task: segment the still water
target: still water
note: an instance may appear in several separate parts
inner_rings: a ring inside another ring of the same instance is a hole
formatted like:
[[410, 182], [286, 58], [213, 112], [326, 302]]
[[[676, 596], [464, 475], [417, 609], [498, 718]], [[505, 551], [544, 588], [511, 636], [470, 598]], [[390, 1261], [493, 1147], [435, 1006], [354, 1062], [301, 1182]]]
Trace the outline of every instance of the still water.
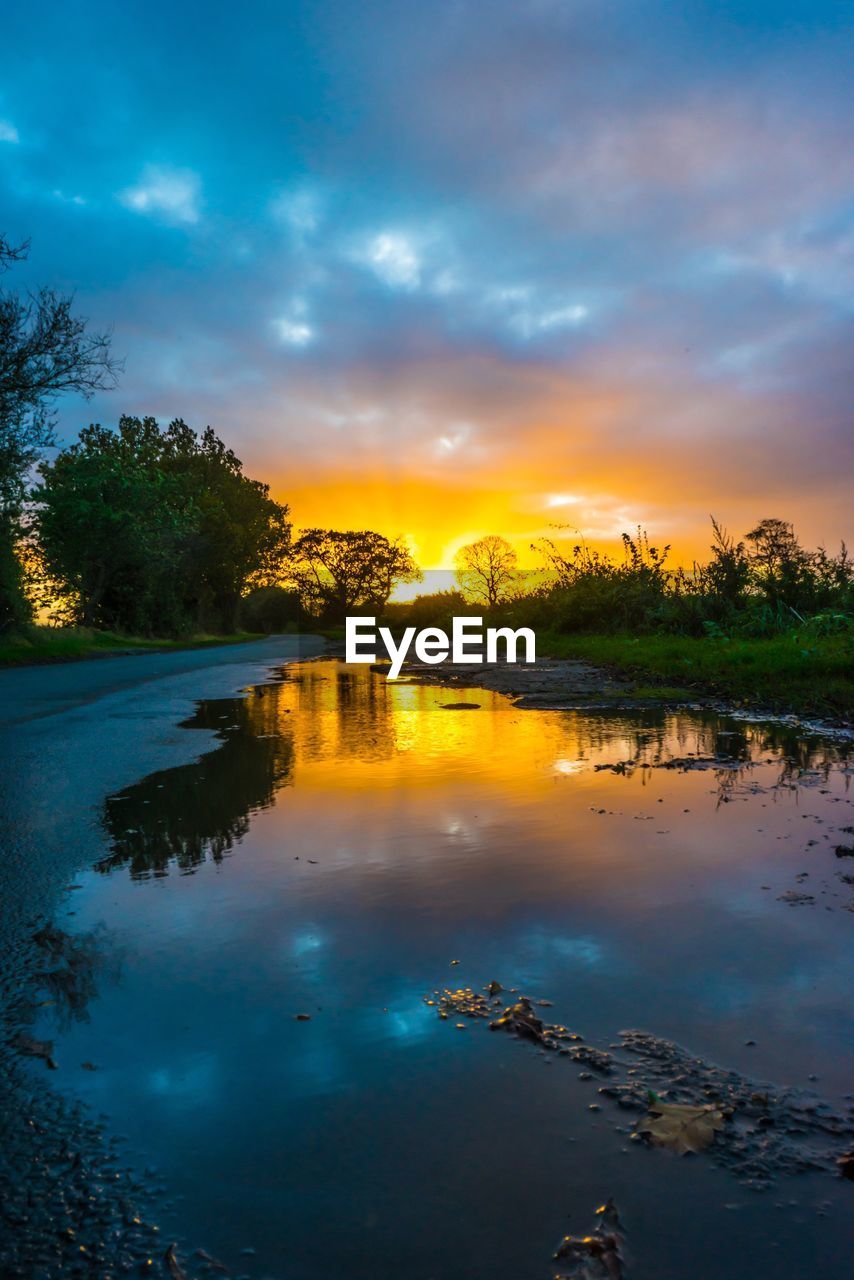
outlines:
[[[215, 728], [221, 744], [198, 763], [152, 775], [104, 804], [105, 860], [79, 880], [58, 925], [92, 941], [99, 960], [83, 1006], [46, 1008], [40, 1030], [56, 1040], [57, 1087], [91, 1105], [176, 1198], [161, 1227], [254, 1278], [400, 1280], [548, 1280], [551, 1254], [564, 1232], [588, 1230], [594, 1206], [613, 1195], [624, 1221], [637, 1280], [755, 1280], [844, 1275], [852, 1185], [826, 1175], [800, 1175], [757, 1194], [703, 1155], [682, 1158], [628, 1141], [633, 1116], [597, 1102], [597, 1081], [579, 1080], [579, 1065], [473, 1023], [460, 1030], [423, 1001], [436, 987], [500, 983], [554, 1003], [548, 1014], [605, 1048], [624, 1027], [640, 1027], [756, 1079], [813, 1089], [837, 1105], [851, 1086], [851, 890], [834, 850], [854, 821], [847, 769], [836, 747], [764, 725], [699, 714], [522, 711], [498, 694], [418, 686], [325, 660], [283, 668], [280, 680], [234, 700], [203, 703], [188, 727]], [[791, 905], [779, 896], [797, 890], [813, 900]], [[478, 710], [448, 711], [455, 701], [477, 702]]]

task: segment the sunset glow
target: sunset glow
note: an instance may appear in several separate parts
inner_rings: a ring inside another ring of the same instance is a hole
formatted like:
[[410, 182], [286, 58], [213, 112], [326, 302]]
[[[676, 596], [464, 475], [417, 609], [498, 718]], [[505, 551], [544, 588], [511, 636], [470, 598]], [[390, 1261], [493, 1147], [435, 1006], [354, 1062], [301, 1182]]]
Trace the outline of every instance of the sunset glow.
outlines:
[[[849, 534], [852, 154], [848, 121], [851, 41], [840, 6], [780, 7], [706, 7], [682, 24], [668, 5], [499, 3], [454, 6], [375, 3], [358, 25], [345, 4], [294, 3], [239, 31], [181, 5], [168, 46], [131, 12], [96, 3], [55, 16], [54, 41], [46, 51], [22, 10], [8, 16], [15, 56], [0, 80], [0, 178], [7, 235], [33, 241], [20, 280], [51, 278], [72, 289], [92, 322], [110, 326], [126, 368], [118, 389], [86, 408], [69, 401], [59, 420], [65, 441], [89, 418], [113, 424], [122, 412], [210, 423], [291, 509], [296, 526], [367, 527], [406, 538], [424, 567], [449, 568], [462, 541], [501, 532], [531, 564], [530, 544], [562, 523], [597, 547], [616, 548], [620, 533], [640, 523], [682, 563], [707, 553], [711, 512], [738, 536], [765, 515], [786, 518], [810, 546]], [[107, 40], [126, 54], [105, 79], [99, 51]], [[70, 65], [88, 92], [73, 96], [54, 88]]]

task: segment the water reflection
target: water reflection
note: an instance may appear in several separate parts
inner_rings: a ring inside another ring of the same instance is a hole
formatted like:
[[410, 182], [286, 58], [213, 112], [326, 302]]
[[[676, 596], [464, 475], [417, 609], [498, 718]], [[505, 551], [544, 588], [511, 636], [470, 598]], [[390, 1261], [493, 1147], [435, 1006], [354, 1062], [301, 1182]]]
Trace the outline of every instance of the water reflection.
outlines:
[[172, 863], [181, 873], [190, 874], [208, 858], [218, 864], [246, 834], [251, 813], [270, 805], [277, 790], [289, 781], [294, 755], [289, 734], [278, 724], [274, 732], [265, 728], [264, 710], [270, 705], [269, 690], [259, 689], [254, 699], [201, 703], [196, 714], [182, 726], [188, 729], [213, 730], [221, 744], [196, 763], [158, 773], [106, 800], [104, 823], [111, 840], [111, 854], [96, 865], [104, 874], [127, 865], [133, 878], [166, 875]]
[[[272, 804], [276, 793], [303, 772], [301, 783], [321, 790], [382, 789], [400, 785], [442, 785], [461, 770], [499, 778], [519, 760], [517, 789], [543, 768], [567, 779], [592, 767], [627, 776], [637, 773], [644, 784], [655, 767], [706, 768], [714, 779], [720, 802], [727, 802], [745, 781], [748, 766], [771, 757], [778, 767], [776, 786], [825, 781], [843, 749], [818, 737], [775, 723], [738, 724], [720, 715], [686, 716], [654, 709], [633, 713], [531, 713], [518, 711], [499, 694], [477, 690], [478, 711], [450, 714], [442, 706], [449, 691], [401, 681], [392, 683], [362, 667], [354, 668], [326, 660], [284, 669], [279, 682], [255, 688], [247, 699], [203, 702], [184, 728], [213, 730], [221, 744], [195, 764], [157, 773], [107, 800], [104, 817], [112, 852], [97, 865], [105, 873], [126, 865], [134, 878], [166, 876], [171, 866], [188, 875], [209, 858], [217, 864], [247, 835], [251, 814]], [[467, 823], [450, 817], [445, 833], [465, 840]], [[332, 773], [310, 767], [331, 760], [336, 764]]]
[[[485, 1031], [481, 1036], [439, 1020], [422, 996], [440, 984], [481, 987], [492, 979], [554, 1001], [554, 1016], [604, 1048], [622, 1027], [638, 1025], [756, 1079], [802, 1083], [817, 1074], [828, 1097], [849, 1087], [845, 1039], [851, 914], [834, 847], [852, 816], [840, 748], [786, 728], [714, 715], [527, 711], [492, 693], [397, 683], [329, 660], [297, 665], [246, 698], [203, 704], [189, 725], [214, 731], [218, 742], [199, 763], [155, 775], [109, 800], [103, 814], [111, 852], [71, 898], [75, 917], [59, 925], [81, 939], [106, 919], [125, 948], [121, 982], [87, 994], [90, 1023], [74, 1022], [56, 1048], [61, 1061], [98, 1065], [61, 1080], [99, 1109], [186, 1198], [175, 1227], [253, 1278], [396, 1280], [544, 1274], [562, 1223], [613, 1194], [629, 1219], [638, 1280], [800, 1279], [818, 1242], [823, 1252], [812, 1273], [832, 1274], [839, 1225], [824, 1219], [820, 1243], [793, 1216], [784, 1249], [768, 1254], [787, 1228], [759, 1196], [737, 1216], [724, 1209], [739, 1193], [697, 1161], [681, 1163], [628, 1150], [612, 1113], [588, 1111], [597, 1084]], [[715, 1259], [706, 1246], [736, 1233], [740, 1246]], [[794, 907], [779, 899], [788, 889], [809, 890], [811, 904]], [[479, 710], [449, 713], [442, 703], [477, 701]], [[756, 1271], [757, 1249], [776, 1269]], [[496, 1231], [499, 1222], [524, 1223], [524, 1230]]]

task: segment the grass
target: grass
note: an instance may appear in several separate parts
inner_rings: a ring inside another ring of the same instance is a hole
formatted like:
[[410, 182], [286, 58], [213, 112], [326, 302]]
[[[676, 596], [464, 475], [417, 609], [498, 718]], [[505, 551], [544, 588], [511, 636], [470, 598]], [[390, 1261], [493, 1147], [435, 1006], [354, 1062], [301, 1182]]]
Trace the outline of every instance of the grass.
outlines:
[[179, 639], [136, 637], [84, 629], [32, 626], [21, 634], [0, 639], [0, 666], [9, 666], [68, 661], [120, 653], [189, 649], [239, 643], [261, 638], [253, 633], [236, 633], [225, 636], [199, 634]]
[[850, 719], [854, 708], [854, 647], [850, 636], [804, 639], [791, 634], [765, 639], [721, 639], [652, 635], [564, 635], [546, 633], [538, 635], [538, 651], [546, 656], [579, 658], [611, 668], [638, 681], [637, 695], [671, 699], [705, 693], [736, 701], [803, 714], [829, 715]]

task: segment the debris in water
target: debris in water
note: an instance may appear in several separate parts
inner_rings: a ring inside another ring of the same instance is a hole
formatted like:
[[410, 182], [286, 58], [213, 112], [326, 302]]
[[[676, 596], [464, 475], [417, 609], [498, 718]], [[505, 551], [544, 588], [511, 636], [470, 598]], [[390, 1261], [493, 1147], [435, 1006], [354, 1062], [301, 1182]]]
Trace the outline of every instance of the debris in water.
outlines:
[[[528, 997], [520, 995], [515, 1003], [508, 1006], [496, 1017], [496, 1010], [485, 995], [467, 987], [454, 990], [447, 989], [433, 993], [437, 1000], [425, 996], [425, 1002], [438, 1007], [439, 1016], [445, 1020], [450, 1016], [463, 1016], [490, 1019], [490, 1029], [507, 1031], [521, 1039], [533, 1041], [546, 1050], [557, 1052], [587, 1066], [602, 1074], [609, 1074], [611, 1070], [611, 1054], [581, 1043], [582, 1037], [561, 1024], [546, 1024], [535, 1014], [532, 1002]], [[501, 1002], [492, 998], [499, 1007]], [[488, 991], [496, 984], [489, 984]]]
[[171, 1243], [164, 1254], [164, 1260], [169, 1274], [172, 1280], [186, 1280], [186, 1274], [178, 1261], [176, 1252], [177, 1244]]
[[663, 1103], [655, 1094], [650, 1093], [649, 1114], [637, 1128], [636, 1132], [649, 1138], [653, 1144], [670, 1147], [681, 1155], [700, 1152], [713, 1143], [716, 1133], [724, 1128], [724, 1114], [711, 1104], [699, 1106]]
[[[811, 1171], [837, 1172], [848, 1179], [854, 1166], [854, 1107], [839, 1113], [814, 1093], [765, 1085], [691, 1055], [677, 1045], [644, 1031], [626, 1030], [611, 1048], [632, 1055], [631, 1060], [583, 1042], [581, 1036], [560, 1024], [547, 1024], [537, 1017], [531, 1000], [522, 994], [496, 1017], [499, 1000], [468, 988], [437, 990], [424, 1000], [443, 1019], [488, 1019], [490, 1029], [507, 1031], [538, 1046], [541, 1052], [554, 1052], [585, 1068], [579, 1075], [580, 1080], [591, 1080], [591, 1071], [607, 1078], [597, 1091], [622, 1109], [645, 1113], [631, 1137], [637, 1142], [644, 1137], [679, 1150], [705, 1150], [709, 1157], [754, 1190], [766, 1189], [776, 1177]], [[649, 1106], [651, 1094], [657, 1105]]]
[[194, 1252], [196, 1256], [206, 1263], [208, 1267], [222, 1274], [229, 1275], [230, 1271], [226, 1265], [216, 1258], [211, 1255], [203, 1248], [199, 1248]]
[[523, 996], [514, 1004], [507, 1007], [497, 1020], [490, 1021], [490, 1030], [505, 1030], [523, 1038], [534, 1040], [539, 1043], [543, 1043], [545, 1038], [543, 1021], [534, 1014], [530, 1000]]
[[591, 1234], [583, 1237], [568, 1235], [564, 1237], [553, 1256], [561, 1265], [554, 1280], [621, 1280], [625, 1273], [622, 1249], [624, 1238], [622, 1226], [613, 1200], [610, 1199], [596, 1210], [597, 1222]]
[[854, 1114], [840, 1114], [813, 1093], [764, 1085], [690, 1054], [677, 1045], [643, 1031], [629, 1030], [620, 1033], [624, 1049], [633, 1055], [634, 1065], [625, 1083], [600, 1091], [613, 1098], [622, 1106], [646, 1107], [650, 1091], [672, 1103], [711, 1105], [725, 1117], [733, 1117], [706, 1153], [746, 1185], [758, 1190], [769, 1186], [775, 1177], [820, 1170], [827, 1172], [835, 1169], [840, 1144], [854, 1139]]

